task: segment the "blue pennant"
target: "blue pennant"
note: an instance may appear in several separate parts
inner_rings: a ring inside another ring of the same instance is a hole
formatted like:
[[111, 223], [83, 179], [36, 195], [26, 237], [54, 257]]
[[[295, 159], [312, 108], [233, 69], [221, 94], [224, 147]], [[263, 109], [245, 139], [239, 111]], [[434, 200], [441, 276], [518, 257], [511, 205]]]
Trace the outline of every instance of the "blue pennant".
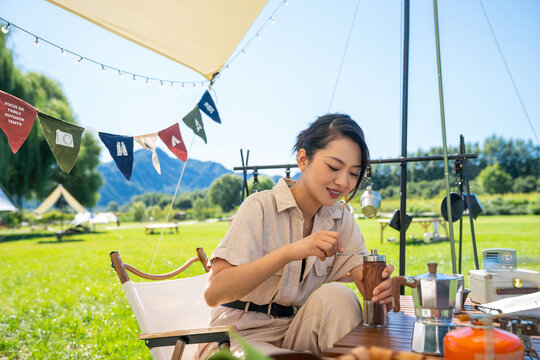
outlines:
[[132, 173], [133, 161], [133, 137], [130, 137], [100, 132], [99, 137], [105, 145], [116, 164], [119, 169], [129, 182]]
[[205, 92], [202, 97], [198, 104], [199, 108], [214, 121], [221, 124], [221, 122], [217, 108], [215, 104], [208, 91], [205, 91]]

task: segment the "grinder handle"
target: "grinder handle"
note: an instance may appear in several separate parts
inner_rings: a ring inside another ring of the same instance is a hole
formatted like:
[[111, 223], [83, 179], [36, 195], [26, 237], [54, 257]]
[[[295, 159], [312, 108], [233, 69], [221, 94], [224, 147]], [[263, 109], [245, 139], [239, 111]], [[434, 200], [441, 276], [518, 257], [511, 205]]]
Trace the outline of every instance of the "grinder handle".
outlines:
[[392, 277], [392, 303], [394, 312], [400, 312], [400, 290], [401, 286], [408, 286], [412, 288], [417, 288], [417, 281], [409, 277], [402, 276]]

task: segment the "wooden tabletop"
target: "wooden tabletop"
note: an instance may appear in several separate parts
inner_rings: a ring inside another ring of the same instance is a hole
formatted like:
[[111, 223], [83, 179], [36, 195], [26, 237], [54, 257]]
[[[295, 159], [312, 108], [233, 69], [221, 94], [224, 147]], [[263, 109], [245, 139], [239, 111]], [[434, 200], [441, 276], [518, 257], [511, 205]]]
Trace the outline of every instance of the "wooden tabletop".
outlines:
[[[401, 295], [401, 309], [400, 313], [388, 312], [388, 326], [379, 328], [365, 327], [361, 324], [355, 328], [348, 334], [335, 344], [334, 347], [324, 352], [323, 356], [327, 358], [338, 357], [348, 353], [355, 347], [360, 345], [380, 347], [397, 351], [411, 351], [413, 325], [416, 320], [412, 298], [410, 295]], [[465, 306], [464, 313], [479, 313], [468, 300]], [[537, 351], [540, 351], [540, 337], [536, 336], [532, 339]], [[471, 325], [468, 323], [464, 323], [454, 317], [453, 322], [457, 327]], [[439, 357], [426, 357], [426, 359], [442, 359]]]

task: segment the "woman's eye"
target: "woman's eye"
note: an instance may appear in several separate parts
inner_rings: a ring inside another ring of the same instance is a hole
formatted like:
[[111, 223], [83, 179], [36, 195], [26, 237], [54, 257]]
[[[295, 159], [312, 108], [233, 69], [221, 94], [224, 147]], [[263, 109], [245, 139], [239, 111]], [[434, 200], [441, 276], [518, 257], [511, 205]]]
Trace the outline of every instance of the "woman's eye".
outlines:
[[350, 173], [351, 176], [357, 177], [360, 175], [357, 173]]
[[326, 165], [333, 171], [338, 171], [338, 168], [336, 168], [328, 164]]

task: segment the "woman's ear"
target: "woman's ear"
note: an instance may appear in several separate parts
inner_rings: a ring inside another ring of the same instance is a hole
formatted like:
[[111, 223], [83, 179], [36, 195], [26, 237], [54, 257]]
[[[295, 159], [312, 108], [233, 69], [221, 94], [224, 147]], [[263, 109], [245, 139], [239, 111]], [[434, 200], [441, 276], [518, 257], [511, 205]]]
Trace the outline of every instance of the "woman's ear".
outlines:
[[304, 150], [303, 148], [298, 151], [296, 159], [297, 163], [298, 166], [300, 171], [304, 171], [305, 168], [307, 164], [307, 155], [305, 149]]

